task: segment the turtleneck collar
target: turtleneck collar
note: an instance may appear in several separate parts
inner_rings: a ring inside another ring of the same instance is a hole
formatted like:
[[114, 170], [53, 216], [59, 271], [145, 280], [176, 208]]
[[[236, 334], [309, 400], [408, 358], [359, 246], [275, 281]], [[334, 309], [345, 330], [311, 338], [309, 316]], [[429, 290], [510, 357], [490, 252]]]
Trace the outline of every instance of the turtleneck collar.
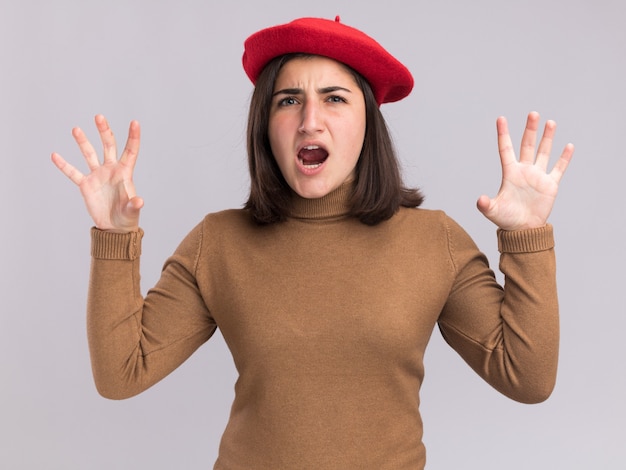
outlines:
[[353, 188], [353, 183], [344, 183], [332, 192], [320, 198], [309, 199], [301, 197], [294, 192], [292, 192], [291, 218], [319, 220], [341, 217], [347, 215], [350, 210], [350, 199]]

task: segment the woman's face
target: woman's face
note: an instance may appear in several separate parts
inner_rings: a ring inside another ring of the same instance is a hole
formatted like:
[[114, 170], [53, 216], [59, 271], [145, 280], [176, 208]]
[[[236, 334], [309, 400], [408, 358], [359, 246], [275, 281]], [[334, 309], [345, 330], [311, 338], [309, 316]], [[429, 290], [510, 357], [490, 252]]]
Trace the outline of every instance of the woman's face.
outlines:
[[320, 198], [331, 192], [345, 182], [354, 179], [355, 167], [362, 149], [366, 125], [366, 117], [364, 96], [349, 70], [337, 61], [319, 56], [292, 59], [283, 66], [276, 79], [269, 117], [269, 140], [273, 154], [286, 181], [297, 194], [305, 198]]

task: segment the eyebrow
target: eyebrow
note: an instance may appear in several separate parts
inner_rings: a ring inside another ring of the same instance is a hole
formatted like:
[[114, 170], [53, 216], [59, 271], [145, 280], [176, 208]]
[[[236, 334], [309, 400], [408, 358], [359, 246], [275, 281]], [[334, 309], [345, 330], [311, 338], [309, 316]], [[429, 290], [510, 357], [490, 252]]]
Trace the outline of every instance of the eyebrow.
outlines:
[[[325, 94], [332, 93], [338, 91], [343, 91], [351, 94], [351, 90], [343, 87], [337, 86], [330, 86], [328, 87], [324, 87], [316, 90], [320, 94]], [[281, 94], [290, 95], [300, 95], [304, 93], [303, 89], [299, 88], [284, 88], [286, 89], [279, 90], [273, 93], [273, 97]]]

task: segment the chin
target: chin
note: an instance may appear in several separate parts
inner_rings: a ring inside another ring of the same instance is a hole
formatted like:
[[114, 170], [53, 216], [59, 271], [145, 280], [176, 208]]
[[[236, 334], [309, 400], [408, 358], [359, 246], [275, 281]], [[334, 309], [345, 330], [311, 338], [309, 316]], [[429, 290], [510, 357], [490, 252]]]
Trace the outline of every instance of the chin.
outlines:
[[324, 197], [335, 189], [334, 187], [323, 185], [325, 186], [317, 185], [303, 185], [299, 186], [296, 186], [292, 188], [300, 197], [307, 199], [315, 199]]

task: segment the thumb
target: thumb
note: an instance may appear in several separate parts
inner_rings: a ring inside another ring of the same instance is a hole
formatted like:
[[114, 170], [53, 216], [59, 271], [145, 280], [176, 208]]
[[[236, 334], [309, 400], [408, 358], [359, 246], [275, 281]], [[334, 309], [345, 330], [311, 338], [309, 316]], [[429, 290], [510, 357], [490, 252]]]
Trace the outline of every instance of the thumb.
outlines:
[[135, 196], [130, 198], [124, 209], [124, 213], [125, 217], [129, 219], [133, 219], [138, 221], [139, 217], [140, 211], [144, 204], [144, 200], [141, 197]]
[[476, 204], [477, 208], [482, 214], [486, 216], [489, 211], [491, 207], [491, 198], [485, 195], [481, 195], [478, 199]]

